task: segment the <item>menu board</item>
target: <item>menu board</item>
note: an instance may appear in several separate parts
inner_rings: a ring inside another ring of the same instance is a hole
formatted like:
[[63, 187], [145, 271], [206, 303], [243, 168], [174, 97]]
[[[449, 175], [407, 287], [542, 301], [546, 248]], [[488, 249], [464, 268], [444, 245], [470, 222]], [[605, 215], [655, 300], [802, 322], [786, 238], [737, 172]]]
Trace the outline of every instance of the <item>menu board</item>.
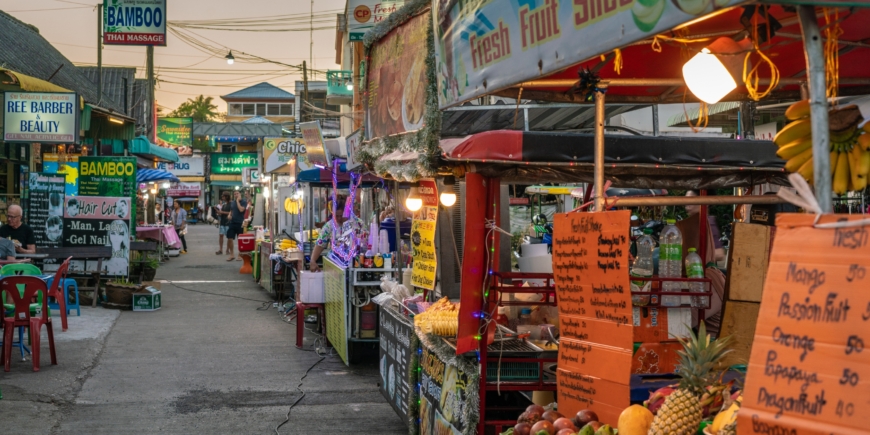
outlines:
[[412, 400], [418, 400], [415, 388], [411, 385], [409, 369], [413, 357], [417, 350], [418, 346], [413, 324], [403, 318], [400, 314], [389, 308], [381, 307], [379, 324], [380, 350], [379, 354], [381, 379], [380, 390], [383, 395], [403, 421], [408, 421], [409, 412]]
[[845, 223], [862, 219], [860, 215], [824, 215], [817, 225], [839, 224], [839, 228], [814, 228], [815, 215], [777, 214], [777, 229], [764, 288], [738, 421], [738, 434], [754, 433], [808, 435], [867, 433], [866, 411], [870, 406], [870, 349], [865, 349], [870, 342], [870, 225], [847, 227]]
[[63, 207], [65, 187], [65, 176], [46, 173], [30, 173], [28, 185], [29, 189], [29, 201], [27, 221], [33, 230], [37, 247], [60, 247], [63, 236]]
[[622, 410], [629, 405], [630, 394], [629, 381], [631, 372], [633, 320], [629, 280], [629, 210], [600, 213], [578, 213], [558, 214], [554, 216], [553, 249], [553, 266], [560, 321], [560, 344], [557, 370], [559, 411], [565, 415], [573, 415], [579, 410], [589, 408], [598, 414], [600, 421], [615, 425]]
[[431, 179], [424, 179], [419, 181], [418, 193], [423, 202], [423, 206], [415, 213], [412, 222], [411, 236], [412, 260], [412, 275], [411, 282], [413, 286], [430, 290], [434, 290], [437, 270], [437, 258], [435, 248], [435, 236], [438, 208], [438, 195], [435, 181]]
[[324, 282], [325, 294], [326, 327], [327, 337], [334, 348], [345, 364], [349, 364], [348, 357], [348, 347], [347, 332], [349, 328], [348, 321], [348, 311], [345, 287], [345, 269], [337, 265], [325, 257], [323, 263]]
[[129, 222], [131, 218], [132, 206], [129, 198], [79, 196], [66, 198], [63, 226], [63, 246], [68, 247], [97, 246], [112, 246], [112, 257], [102, 262], [103, 269], [109, 276], [127, 276], [129, 267], [130, 245]]
[[468, 383], [468, 375], [455, 366], [445, 363], [433, 352], [423, 347], [420, 363], [422, 367], [420, 409], [420, 435], [458, 435], [464, 433], [465, 425], [463, 418], [466, 414], [467, 401], [465, 389]]

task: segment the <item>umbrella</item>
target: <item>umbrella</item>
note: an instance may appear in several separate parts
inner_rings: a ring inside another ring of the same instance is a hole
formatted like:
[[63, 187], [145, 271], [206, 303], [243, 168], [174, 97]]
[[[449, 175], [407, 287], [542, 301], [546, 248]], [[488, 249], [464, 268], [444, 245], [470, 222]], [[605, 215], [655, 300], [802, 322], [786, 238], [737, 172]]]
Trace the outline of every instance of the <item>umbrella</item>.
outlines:
[[137, 183], [145, 183], [161, 181], [172, 181], [177, 182], [180, 180], [171, 173], [167, 171], [154, 169], [139, 169], [137, 172]]

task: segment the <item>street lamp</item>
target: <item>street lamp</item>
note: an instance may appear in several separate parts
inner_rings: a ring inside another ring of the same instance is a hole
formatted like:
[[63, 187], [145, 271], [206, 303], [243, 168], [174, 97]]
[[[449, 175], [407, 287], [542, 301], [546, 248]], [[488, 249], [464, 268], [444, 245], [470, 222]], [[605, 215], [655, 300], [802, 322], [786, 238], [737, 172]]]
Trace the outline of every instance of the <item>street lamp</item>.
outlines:
[[232, 54], [231, 49], [228, 54], [225, 58], [226, 59], [228, 64], [231, 65], [234, 63], [234, 58]]

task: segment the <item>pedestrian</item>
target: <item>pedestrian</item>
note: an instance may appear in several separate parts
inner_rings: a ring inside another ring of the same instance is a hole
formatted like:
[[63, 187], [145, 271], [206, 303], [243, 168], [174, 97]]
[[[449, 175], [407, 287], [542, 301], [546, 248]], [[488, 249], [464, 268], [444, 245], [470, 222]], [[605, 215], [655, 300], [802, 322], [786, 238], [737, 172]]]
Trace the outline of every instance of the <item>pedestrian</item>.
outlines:
[[[219, 229], [219, 248], [215, 255], [223, 255], [222, 251], [224, 246], [224, 239], [227, 234], [230, 218], [231, 209], [230, 200], [230, 196], [228, 192], [224, 192], [221, 196], [221, 202], [215, 207], [216, 211], [216, 215], [219, 219], [218, 227]], [[226, 251], [228, 254], [232, 252], [230, 240], [227, 239]]]
[[15, 252], [20, 254], [24, 253], [31, 254], [36, 253], [35, 238], [33, 229], [22, 221], [23, 217], [23, 212], [20, 206], [13, 204], [8, 207], [7, 212], [7, 224], [0, 227], [0, 237], [7, 238], [13, 241], [15, 248]]
[[176, 201], [174, 203], [174, 209], [171, 218], [171, 220], [179, 237], [182, 242], [182, 247], [181, 254], [187, 254], [187, 248], [185, 236], [187, 224], [186, 217], [187, 217], [187, 213], [181, 206], [180, 202]]
[[[227, 241], [227, 252], [229, 255], [227, 261], [231, 261], [235, 259], [233, 244], [237, 236], [243, 233], [243, 223], [245, 219], [245, 214], [248, 204], [246, 200], [242, 198], [240, 191], [234, 191], [234, 200], [230, 204], [230, 216], [228, 228], [226, 233]], [[240, 256], [238, 259], [241, 260]]]

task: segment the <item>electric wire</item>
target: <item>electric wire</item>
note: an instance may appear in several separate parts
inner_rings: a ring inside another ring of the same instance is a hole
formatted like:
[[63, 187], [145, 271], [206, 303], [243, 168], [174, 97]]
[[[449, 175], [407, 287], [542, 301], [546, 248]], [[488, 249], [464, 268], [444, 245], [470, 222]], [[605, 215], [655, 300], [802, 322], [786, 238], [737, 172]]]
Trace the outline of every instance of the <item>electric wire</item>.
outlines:
[[293, 408], [304, 398], [306, 393], [301, 388], [304, 382], [304, 380], [312, 369], [326, 359], [326, 356], [321, 356], [313, 365], [309, 367], [301, 378], [300, 377], [299, 383], [295, 389], [301, 393], [299, 398], [291, 404], [286, 415], [286, 419], [276, 426], [275, 431], [276, 435], [280, 435], [279, 429], [284, 425], [290, 421], [290, 415]]
[[[271, 301], [265, 301], [237, 296], [210, 292], [192, 289], [185, 287], [179, 285], [169, 280], [163, 281], [175, 287], [182, 290], [210, 295], [238, 299], [250, 301], [257, 302], [265, 304], [271, 304]], [[258, 310], [263, 308], [261, 306]]]

